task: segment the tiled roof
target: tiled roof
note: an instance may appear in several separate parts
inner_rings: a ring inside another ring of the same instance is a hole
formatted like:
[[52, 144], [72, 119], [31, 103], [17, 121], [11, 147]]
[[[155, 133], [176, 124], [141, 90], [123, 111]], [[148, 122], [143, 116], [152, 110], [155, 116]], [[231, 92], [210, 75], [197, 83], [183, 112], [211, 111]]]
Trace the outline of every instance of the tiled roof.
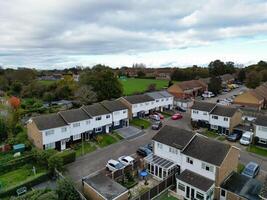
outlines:
[[44, 130], [51, 129], [59, 127], [62, 127], [68, 125], [64, 120], [59, 114], [50, 114], [46, 115], [42, 115], [35, 117], [32, 118], [32, 119], [36, 125], [39, 130]]
[[97, 103], [90, 105], [86, 106], [82, 106], [82, 109], [92, 117], [97, 116], [108, 114], [110, 114], [110, 110], [109, 112], [104, 106], [99, 103]]
[[106, 101], [102, 101], [101, 103], [105, 108], [111, 112], [123, 110], [127, 109], [127, 108], [121, 101], [117, 100], [110, 101], [104, 100]]
[[91, 118], [85, 111], [79, 108], [80, 109], [73, 109], [65, 111], [60, 111], [59, 113], [68, 123], [72, 123], [74, 122], [86, 120]]
[[176, 84], [183, 90], [188, 90], [198, 88], [208, 87], [207, 86], [203, 81], [199, 80], [192, 80], [188, 81], [184, 81]]
[[220, 116], [231, 117], [239, 110], [236, 108], [231, 107], [227, 106], [217, 105], [216, 106], [212, 111], [211, 114]]
[[192, 107], [192, 109], [197, 110], [209, 112], [213, 111], [211, 110], [217, 105], [214, 103], [200, 101], [195, 101]]
[[160, 92], [150, 92], [146, 93], [146, 94], [154, 99], [154, 100], [163, 98], [165, 97], [161, 95]]
[[122, 97], [132, 104], [142, 103], [152, 101], [153, 101], [155, 100], [151, 97], [145, 94], [141, 94], [139, 95], [135, 95]]
[[267, 116], [265, 115], [262, 115], [258, 116], [255, 122], [256, 125], [265, 126], [267, 127]]

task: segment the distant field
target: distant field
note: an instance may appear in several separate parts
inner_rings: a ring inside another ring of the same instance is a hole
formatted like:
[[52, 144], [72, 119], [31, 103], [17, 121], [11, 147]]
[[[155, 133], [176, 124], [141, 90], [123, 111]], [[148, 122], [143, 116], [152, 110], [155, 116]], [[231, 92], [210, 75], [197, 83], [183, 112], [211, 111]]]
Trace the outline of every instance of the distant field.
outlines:
[[136, 92], [144, 92], [150, 84], [156, 84], [156, 88], [159, 89], [163, 89], [163, 88], [168, 86], [168, 80], [164, 80], [148, 79], [143, 79], [127, 78], [129, 79], [121, 80], [119, 81], [122, 83], [124, 91], [124, 95], [130, 95]]
[[51, 80], [39, 80], [38, 82], [44, 85], [50, 85], [56, 82], [57, 81]]

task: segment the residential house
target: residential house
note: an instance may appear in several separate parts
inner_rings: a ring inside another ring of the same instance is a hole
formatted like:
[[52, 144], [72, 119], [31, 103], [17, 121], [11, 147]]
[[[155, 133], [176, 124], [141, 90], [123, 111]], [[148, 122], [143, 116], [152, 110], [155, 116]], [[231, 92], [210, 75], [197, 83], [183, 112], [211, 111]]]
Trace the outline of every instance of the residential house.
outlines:
[[267, 108], [267, 83], [265, 83], [259, 86], [255, 89], [254, 88], [255, 93], [264, 98], [264, 106], [262, 107]]
[[169, 110], [172, 109], [173, 105], [173, 103], [174, 99], [172, 95], [166, 91], [158, 91], [154, 92], [149, 92], [145, 94], [147, 95], [154, 99], [154, 109], [158, 111], [164, 111], [165, 109]]
[[174, 169], [178, 169], [176, 191], [181, 198], [188, 199], [219, 199], [220, 191], [220, 185], [231, 173], [237, 169], [239, 155], [239, 151], [236, 147], [207, 138], [204, 136], [185, 130], [175, 127], [165, 126], [152, 138], [154, 146], [153, 153], [145, 158], [145, 164], [151, 175], [158, 179], [163, 179], [169, 175]]
[[154, 102], [155, 104], [154, 98], [151, 97], [145, 94], [142, 94], [138, 95], [127, 96], [119, 98], [119, 99], [128, 109], [128, 115], [129, 119], [132, 119], [134, 117], [143, 117], [153, 111], [154, 107], [155, 109]]
[[222, 84], [222, 86], [227, 87], [228, 84], [230, 84], [234, 83], [235, 79], [234, 75], [230, 74], [223, 74], [225, 75], [221, 75], [220, 77]]
[[212, 130], [216, 130], [218, 133], [223, 134], [228, 134], [233, 131], [234, 128], [241, 123], [242, 119], [242, 114], [239, 109], [232, 107], [228, 106], [224, 106], [212, 103], [206, 102], [195, 101], [194, 104], [191, 109], [191, 118], [192, 122], [196, 122], [198, 126], [205, 127], [206, 127]]
[[229, 200], [227, 199], [234, 200], [258, 200], [263, 199], [259, 197], [259, 195], [262, 187], [262, 183], [255, 179], [253, 179], [241, 174], [239, 174], [236, 172], [232, 172], [224, 181], [221, 185], [220, 198], [218, 199], [223, 200]]
[[249, 90], [239, 95], [234, 99], [233, 103], [236, 104], [241, 105], [239, 106], [244, 107], [253, 108], [257, 110], [261, 110], [264, 106], [264, 97], [260, 96], [255, 90]]
[[264, 115], [257, 117], [257, 118], [255, 122], [254, 134], [255, 135], [253, 136], [258, 138], [258, 141], [257, 141], [259, 145], [267, 146], [267, 116], [265, 115]]
[[192, 80], [188, 81], [185, 81], [177, 83], [175, 83], [171, 86], [168, 88], [168, 92], [172, 94], [175, 97], [184, 99], [189, 98], [194, 98], [199, 95], [201, 95], [204, 91], [208, 90], [208, 85], [203, 82], [204, 81], [198, 80]]

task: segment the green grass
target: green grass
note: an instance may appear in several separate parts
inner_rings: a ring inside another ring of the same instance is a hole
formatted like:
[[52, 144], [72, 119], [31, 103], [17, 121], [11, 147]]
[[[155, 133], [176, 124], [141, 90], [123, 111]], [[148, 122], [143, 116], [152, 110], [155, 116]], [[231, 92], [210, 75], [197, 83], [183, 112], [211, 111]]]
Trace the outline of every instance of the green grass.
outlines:
[[74, 148], [76, 152], [76, 156], [78, 157], [94, 151], [98, 148], [94, 145], [88, 142], [84, 142], [83, 145], [83, 151], [82, 148], [82, 143], [80, 143], [76, 145], [75, 146]]
[[237, 172], [240, 173], [244, 170], [245, 167], [246, 166], [240, 163], [238, 163]]
[[210, 138], [215, 138], [219, 136], [217, 133], [207, 130], [206, 131], [202, 133], [204, 135]]
[[39, 80], [38, 82], [44, 85], [48, 86], [56, 82], [55, 80]]
[[130, 95], [136, 92], [142, 92], [146, 91], [149, 85], [152, 84], [156, 84], [156, 89], [163, 89], [163, 88], [168, 86], [168, 80], [164, 80], [150, 79], [143, 79], [127, 78], [129, 79], [121, 80], [119, 81], [122, 83], [124, 91], [124, 95]]
[[150, 128], [151, 122], [149, 121], [144, 119], [140, 119], [137, 118], [133, 119], [130, 121], [130, 125], [131, 125], [141, 128], [141, 126], [145, 126], [144, 127], [146, 130], [149, 126]]
[[10, 187], [14, 187], [15, 185], [19, 185], [23, 182], [25, 182], [36, 177], [44, 174], [45, 172], [46, 174], [46, 170], [40, 167], [35, 166], [36, 168], [36, 175], [33, 174], [32, 169], [33, 166], [28, 164], [20, 168], [9, 172], [4, 174], [0, 175], [0, 181], [2, 185], [3, 188], [6, 189]]
[[106, 134], [99, 136], [103, 138], [97, 143], [98, 146], [102, 148], [109, 145], [113, 144], [119, 141], [119, 139], [109, 134]]
[[258, 154], [258, 155], [267, 157], [267, 149], [266, 149], [252, 145], [249, 147], [247, 147], [247, 151], [253, 153]]
[[164, 192], [159, 198], [159, 200], [178, 200], [178, 199], [172, 196], [169, 196], [168, 198], [168, 192]]
[[124, 138], [118, 133], [114, 131], [112, 134], [115, 138], [119, 140], [123, 140]]
[[220, 136], [216, 139], [220, 141], [225, 141], [226, 137], [225, 139], [225, 136]]

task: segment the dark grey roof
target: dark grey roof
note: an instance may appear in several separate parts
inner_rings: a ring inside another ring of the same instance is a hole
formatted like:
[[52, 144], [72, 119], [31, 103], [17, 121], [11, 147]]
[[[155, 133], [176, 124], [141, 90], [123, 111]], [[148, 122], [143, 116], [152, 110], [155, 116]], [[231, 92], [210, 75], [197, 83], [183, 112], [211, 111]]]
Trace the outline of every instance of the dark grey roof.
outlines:
[[195, 173], [191, 171], [186, 169], [181, 174], [177, 176], [177, 180], [178, 179], [184, 182], [201, 190], [205, 192], [207, 192], [211, 187], [214, 183], [214, 181], [205, 177]]
[[153, 101], [155, 100], [151, 97], [145, 94], [141, 94], [139, 95], [125, 96], [124, 99], [125, 99], [132, 104], [142, 103], [145, 102]]
[[72, 109], [70, 110], [64, 111], [60, 111], [59, 113], [68, 123], [72, 123], [74, 122], [86, 120], [91, 118], [84, 110], [80, 109]]
[[147, 94], [147, 95], [151, 97], [155, 100], [157, 99], [166, 98], [163, 96], [158, 92], [150, 92], [145, 94]]
[[160, 94], [165, 97], [172, 97], [174, 96], [167, 91], [159, 91]]
[[200, 160], [217, 166], [220, 166], [226, 156], [228, 152], [231, 147], [229, 144], [226, 144], [200, 135], [196, 135], [189, 145], [185, 148], [183, 152], [184, 154], [189, 156]]
[[227, 106], [216, 105], [216, 107], [212, 110], [211, 114], [220, 116], [231, 117], [239, 110], [236, 108], [231, 107]]
[[249, 200], [258, 200], [260, 199], [258, 195], [259, 195], [260, 192], [262, 187], [262, 183], [255, 179], [252, 179], [240, 174], [234, 172], [221, 184], [221, 188], [236, 194], [245, 198]]
[[104, 106], [99, 103], [94, 103], [94, 104], [86, 106], [82, 106], [82, 109], [86, 111], [86, 113], [87, 113], [92, 117], [101, 115], [110, 114], [110, 110], [109, 112]]
[[87, 178], [83, 181], [86, 183], [90, 186], [100, 194], [108, 200], [112, 200], [121, 195], [127, 191], [127, 189], [123, 187], [123, 186], [104, 175], [102, 174], [98, 174], [94, 176], [89, 178]]
[[174, 147], [178, 149], [183, 149], [193, 137], [195, 135], [193, 132], [182, 129], [175, 127], [169, 126], [165, 126], [151, 139], [158, 142]]
[[122, 110], [128, 109], [127, 108], [121, 101], [117, 100], [110, 101], [106, 100], [104, 101], [101, 102], [101, 103], [105, 108], [111, 112]]
[[35, 123], [39, 130], [45, 130], [59, 127], [66, 126], [67, 124], [61, 116], [57, 114], [49, 114], [47, 115], [42, 115], [35, 117], [32, 118], [32, 119]]
[[196, 101], [195, 101], [192, 107], [192, 109], [198, 110], [202, 111], [211, 112], [212, 110], [216, 105], [215, 103], [204, 102]]
[[265, 126], [267, 127], [267, 116], [265, 115], [262, 115], [258, 116], [255, 122], [256, 125]]
[[242, 124], [240, 124], [236, 126], [235, 125], [234, 130], [239, 130], [244, 132], [247, 131], [253, 131], [253, 126], [247, 125], [243, 124], [245, 125]]

